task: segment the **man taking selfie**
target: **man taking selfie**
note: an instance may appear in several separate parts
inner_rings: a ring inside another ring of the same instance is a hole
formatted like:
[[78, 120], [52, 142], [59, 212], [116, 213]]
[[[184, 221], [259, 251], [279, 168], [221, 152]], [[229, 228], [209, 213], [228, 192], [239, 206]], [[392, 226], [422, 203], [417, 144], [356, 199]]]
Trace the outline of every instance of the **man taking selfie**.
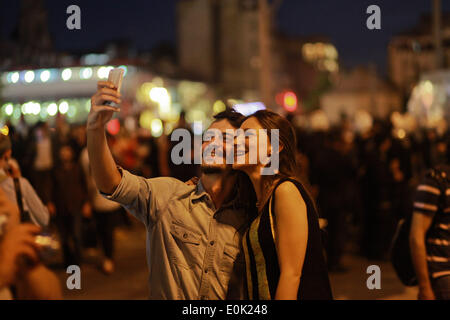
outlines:
[[[120, 103], [121, 96], [111, 83], [100, 81], [96, 92], [91, 98], [91, 109], [87, 124], [87, 136], [88, 150], [92, 171], [97, 187], [108, 199], [118, 202], [147, 227], [147, 259], [149, 270], [149, 299], [244, 299], [244, 261], [241, 252], [241, 238], [248, 220], [245, 205], [237, 196], [236, 187], [238, 176], [225, 161], [228, 149], [226, 143], [233, 143], [233, 137], [227, 137], [226, 129], [238, 129], [243, 116], [235, 111], [227, 110], [217, 115], [209, 128], [219, 130], [226, 139], [225, 143], [220, 141], [223, 151], [218, 157], [223, 157], [222, 164], [201, 164], [202, 174], [197, 186], [189, 185], [175, 178], [163, 177], [148, 179], [134, 175], [116, 165], [106, 141], [105, 126], [117, 110], [106, 102]], [[220, 142], [213, 139], [202, 144], [202, 149]]]

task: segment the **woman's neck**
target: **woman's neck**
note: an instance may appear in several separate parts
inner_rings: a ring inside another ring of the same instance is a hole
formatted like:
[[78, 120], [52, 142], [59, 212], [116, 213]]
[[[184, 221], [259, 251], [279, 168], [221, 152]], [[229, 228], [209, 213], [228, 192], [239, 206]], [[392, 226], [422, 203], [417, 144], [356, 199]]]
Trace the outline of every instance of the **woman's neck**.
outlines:
[[[267, 199], [267, 192], [266, 188], [269, 188], [267, 187], [265, 177], [267, 180], [268, 176], [263, 176], [261, 175], [261, 171], [262, 167], [258, 166], [256, 168], [246, 172], [250, 179], [253, 185], [256, 194], [257, 200], [257, 204], [258, 210], [262, 209]], [[276, 183], [277, 179], [276, 179], [271, 183]]]
[[261, 169], [258, 165], [257, 167], [253, 168], [249, 171], [245, 171], [251, 181], [253, 185], [256, 195], [258, 204], [261, 204], [262, 199], [263, 195], [263, 185], [262, 183], [263, 181], [261, 173]]

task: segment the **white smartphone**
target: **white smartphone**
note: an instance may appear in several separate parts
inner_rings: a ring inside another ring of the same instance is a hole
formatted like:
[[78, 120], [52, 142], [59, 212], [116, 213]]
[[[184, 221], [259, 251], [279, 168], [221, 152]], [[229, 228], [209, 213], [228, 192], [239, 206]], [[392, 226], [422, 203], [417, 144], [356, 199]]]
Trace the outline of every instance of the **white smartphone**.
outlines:
[[[108, 81], [113, 83], [118, 92], [120, 93], [120, 91], [123, 79], [124, 71], [122, 68], [115, 68], [109, 71]], [[104, 103], [107, 105], [109, 105], [118, 108], [118, 107], [115, 103], [108, 101]]]

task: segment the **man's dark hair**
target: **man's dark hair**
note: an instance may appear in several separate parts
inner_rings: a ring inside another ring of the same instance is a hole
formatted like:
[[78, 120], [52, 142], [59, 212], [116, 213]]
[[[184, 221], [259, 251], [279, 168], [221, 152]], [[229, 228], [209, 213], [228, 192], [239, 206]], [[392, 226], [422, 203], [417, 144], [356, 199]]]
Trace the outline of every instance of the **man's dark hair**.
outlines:
[[233, 127], [238, 128], [239, 128], [242, 123], [245, 119], [245, 116], [231, 108], [227, 108], [223, 111], [213, 116], [215, 123], [215, 121], [219, 121], [224, 119], [228, 120]]

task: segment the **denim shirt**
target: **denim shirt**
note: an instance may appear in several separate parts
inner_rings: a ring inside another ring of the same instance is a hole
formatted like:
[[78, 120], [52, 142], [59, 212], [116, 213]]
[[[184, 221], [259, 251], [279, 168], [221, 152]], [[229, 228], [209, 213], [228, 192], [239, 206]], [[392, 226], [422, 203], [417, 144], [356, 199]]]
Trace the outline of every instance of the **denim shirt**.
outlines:
[[146, 226], [147, 232], [146, 252], [149, 271], [149, 299], [187, 299], [191, 300], [202, 299], [243, 299], [245, 295], [244, 285], [245, 269], [241, 245], [241, 241], [246, 225], [246, 216], [244, 210], [236, 209], [233, 201], [216, 209], [209, 195], [204, 189], [201, 181], [195, 186], [189, 186], [176, 178], [164, 177], [147, 179], [134, 175], [119, 167], [122, 177], [115, 191], [110, 195], [103, 194], [106, 198], [119, 203]]

